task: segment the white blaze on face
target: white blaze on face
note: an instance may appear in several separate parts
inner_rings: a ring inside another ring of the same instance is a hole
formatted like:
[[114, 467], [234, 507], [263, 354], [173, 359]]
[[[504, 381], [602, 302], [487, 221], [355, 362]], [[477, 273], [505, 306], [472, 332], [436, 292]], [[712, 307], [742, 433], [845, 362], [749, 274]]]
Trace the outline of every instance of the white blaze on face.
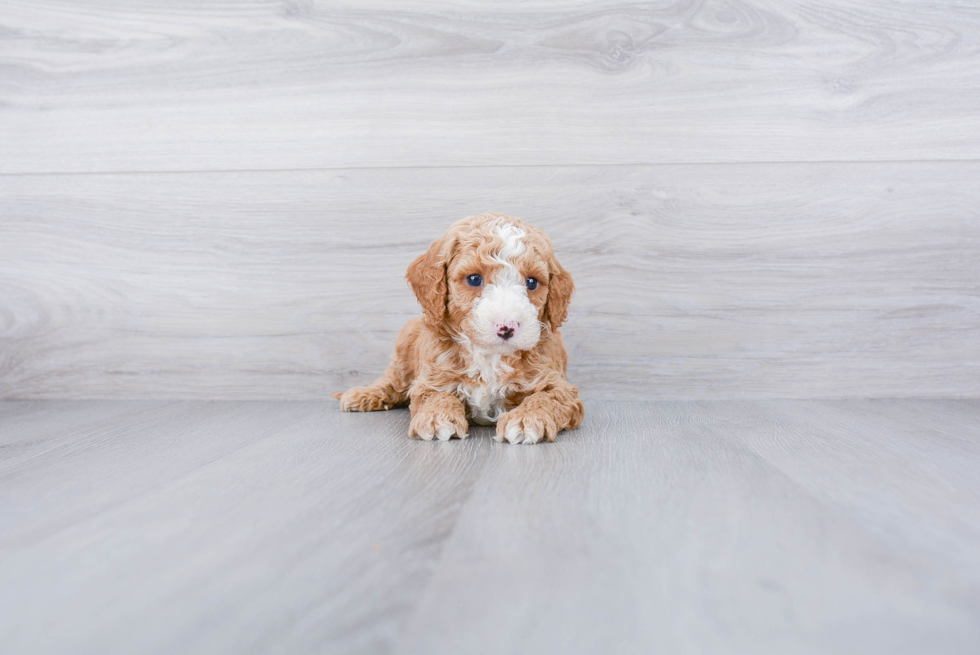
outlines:
[[[515, 264], [517, 258], [526, 252], [524, 240], [526, 236], [525, 232], [512, 223], [503, 223], [494, 230], [504, 243], [492, 259], [499, 265], [490, 284], [485, 287], [472, 312], [472, 323], [475, 339], [478, 344], [495, 352], [507, 353], [533, 348], [540, 339], [540, 326], [537, 309], [529, 299], [524, 278]], [[501, 331], [507, 332], [505, 328], [512, 329], [513, 335], [506, 339], [501, 336]]]

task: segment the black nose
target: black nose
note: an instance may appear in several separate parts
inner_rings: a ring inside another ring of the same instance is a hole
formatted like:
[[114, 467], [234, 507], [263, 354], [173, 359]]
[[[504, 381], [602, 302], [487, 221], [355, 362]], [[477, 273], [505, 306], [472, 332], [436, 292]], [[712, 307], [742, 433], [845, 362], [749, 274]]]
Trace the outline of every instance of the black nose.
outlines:
[[514, 329], [508, 326], [504, 326], [499, 328], [497, 332], [498, 336], [506, 340], [511, 338], [514, 334]]

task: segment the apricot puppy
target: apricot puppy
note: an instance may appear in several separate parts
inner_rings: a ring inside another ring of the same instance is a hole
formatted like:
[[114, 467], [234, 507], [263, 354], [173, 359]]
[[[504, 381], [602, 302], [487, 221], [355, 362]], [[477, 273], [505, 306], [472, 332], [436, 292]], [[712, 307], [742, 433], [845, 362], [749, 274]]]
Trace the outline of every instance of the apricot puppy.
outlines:
[[409, 436], [426, 440], [467, 438], [469, 422], [496, 426], [496, 440], [528, 444], [554, 440], [560, 430], [578, 428], [585, 412], [576, 387], [566, 381], [567, 353], [559, 327], [567, 318], [567, 307], [574, 288], [571, 276], [557, 261], [549, 238], [540, 230], [516, 218], [494, 213], [486, 213], [458, 221], [409, 266], [406, 276], [423, 310], [423, 317], [410, 321], [399, 333], [387, 372], [370, 385], [335, 394], [345, 411], [381, 411], [409, 403], [411, 412]]

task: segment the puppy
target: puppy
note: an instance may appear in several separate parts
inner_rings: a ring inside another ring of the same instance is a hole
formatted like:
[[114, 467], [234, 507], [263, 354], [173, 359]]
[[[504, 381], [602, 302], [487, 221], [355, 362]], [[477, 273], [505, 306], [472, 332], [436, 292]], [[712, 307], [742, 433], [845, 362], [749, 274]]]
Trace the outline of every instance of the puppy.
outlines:
[[558, 263], [547, 235], [517, 218], [493, 213], [486, 213], [455, 222], [426, 252], [411, 263], [406, 276], [423, 310], [423, 317], [410, 321], [400, 332], [387, 371], [371, 385], [336, 394], [344, 411], [378, 411], [409, 403], [411, 412], [409, 436], [426, 440], [468, 437], [468, 422], [496, 426], [496, 441], [530, 444], [554, 440], [560, 430], [578, 428], [585, 412], [576, 387], [566, 381], [567, 352], [559, 327], [564, 322], [574, 286], [570, 274]]

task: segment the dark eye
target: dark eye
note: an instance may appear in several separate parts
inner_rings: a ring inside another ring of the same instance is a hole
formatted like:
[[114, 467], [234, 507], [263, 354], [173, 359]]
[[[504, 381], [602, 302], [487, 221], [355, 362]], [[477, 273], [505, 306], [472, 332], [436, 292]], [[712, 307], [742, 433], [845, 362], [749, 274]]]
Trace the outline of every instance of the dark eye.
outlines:
[[483, 281], [482, 276], [475, 274], [467, 276], [466, 280], [467, 284], [472, 287], [478, 287], [482, 285]]
[[526, 279], [526, 284], [527, 288], [532, 291], [538, 287], [538, 279], [531, 277]]

